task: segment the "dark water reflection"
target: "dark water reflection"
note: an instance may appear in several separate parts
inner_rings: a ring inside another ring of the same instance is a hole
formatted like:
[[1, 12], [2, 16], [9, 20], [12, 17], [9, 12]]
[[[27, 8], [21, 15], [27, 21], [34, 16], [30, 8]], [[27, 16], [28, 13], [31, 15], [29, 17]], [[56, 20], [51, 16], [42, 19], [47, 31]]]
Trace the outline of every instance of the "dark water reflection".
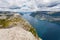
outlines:
[[28, 15], [30, 14], [26, 14], [22, 16], [26, 19], [26, 20], [30, 22], [30, 23], [36, 30], [39, 36], [40, 37], [44, 40], [60, 40], [60, 25], [46, 21], [37, 20], [37, 19], [30, 16]]

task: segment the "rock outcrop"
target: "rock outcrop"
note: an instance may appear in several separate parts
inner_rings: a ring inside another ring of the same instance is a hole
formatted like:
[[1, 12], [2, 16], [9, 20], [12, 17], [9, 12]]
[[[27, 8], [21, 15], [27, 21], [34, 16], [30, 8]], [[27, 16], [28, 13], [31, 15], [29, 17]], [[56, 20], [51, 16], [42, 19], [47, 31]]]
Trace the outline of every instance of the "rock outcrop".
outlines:
[[29, 23], [30, 22], [28, 22], [24, 19], [22, 18], [20, 14], [16, 14], [15, 12], [15, 14], [11, 16], [7, 15], [9, 16], [4, 15], [6, 16], [6, 19], [0, 19], [0, 25], [2, 25], [0, 28], [0, 40], [40, 40], [40, 39], [37, 34], [35, 30]]
[[20, 27], [21, 25], [18, 27], [19, 26], [15, 27], [14, 27], [6, 29], [0, 29], [0, 40], [37, 40], [33, 35], [32, 33], [27, 31]]

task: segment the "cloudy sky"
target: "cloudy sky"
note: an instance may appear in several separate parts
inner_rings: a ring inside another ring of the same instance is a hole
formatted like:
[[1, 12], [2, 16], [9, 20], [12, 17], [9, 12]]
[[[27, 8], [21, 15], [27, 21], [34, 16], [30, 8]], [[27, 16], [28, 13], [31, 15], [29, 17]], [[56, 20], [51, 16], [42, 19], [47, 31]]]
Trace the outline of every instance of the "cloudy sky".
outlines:
[[0, 11], [13, 11], [17, 12], [24, 11], [24, 12], [29, 11], [60, 11], [60, 0], [0, 0]]

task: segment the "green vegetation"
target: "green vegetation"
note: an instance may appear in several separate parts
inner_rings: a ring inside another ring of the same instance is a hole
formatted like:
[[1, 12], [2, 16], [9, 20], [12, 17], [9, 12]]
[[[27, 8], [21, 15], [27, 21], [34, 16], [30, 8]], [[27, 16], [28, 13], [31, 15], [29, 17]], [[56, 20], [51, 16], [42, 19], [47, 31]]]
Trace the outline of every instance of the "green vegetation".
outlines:
[[0, 25], [2, 25], [1, 29], [2, 28], [8, 28], [10, 25], [11, 24], [15, 23], [13, 22], [18, 22], [20, 20], [16, 18], [15, 18], [10, 20], [6, 19], [0, 19]]
[[3, 28], [4, 26], [4, 28], [9, 26], [10, 22], [9, 20], [5, 19], [0, 19], [0, 26], [1, 24]]
[[30, 31], [36, 38], [37, 35], [36, 30], [34, 28], [30, 28], [29, 32]]

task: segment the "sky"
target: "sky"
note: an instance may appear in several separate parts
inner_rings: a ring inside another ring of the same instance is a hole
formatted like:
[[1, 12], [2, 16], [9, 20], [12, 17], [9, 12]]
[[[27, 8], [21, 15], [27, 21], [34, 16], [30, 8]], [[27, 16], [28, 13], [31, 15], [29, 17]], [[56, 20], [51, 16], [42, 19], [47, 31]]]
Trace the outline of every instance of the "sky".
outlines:
[[60, 0], [0, 0], [0, 11], [8, 11], [21, 12], [27, 12], [40, 11], [60, 11]]

